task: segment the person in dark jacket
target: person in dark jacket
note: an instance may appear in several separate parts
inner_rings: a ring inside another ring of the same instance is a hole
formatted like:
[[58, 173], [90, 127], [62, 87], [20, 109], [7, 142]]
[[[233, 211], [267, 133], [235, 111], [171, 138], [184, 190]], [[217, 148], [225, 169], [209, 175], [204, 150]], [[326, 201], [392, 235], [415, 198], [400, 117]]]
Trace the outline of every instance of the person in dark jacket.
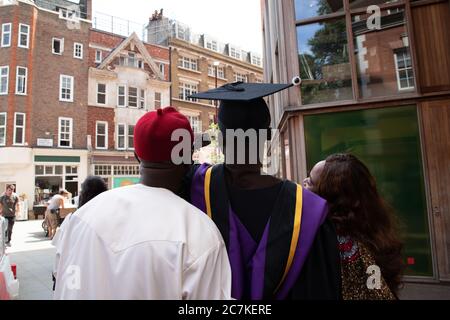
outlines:
[[16, 210], [18, 210], [18, 206], [19, 200], [17, 196], [13, 192], [15, 188], [11, 185], [7, 185], [5, 193], [0, 197], [0, 205], [1, 215], [6, 219], [8, 223], [6, 239], [7, 239], [6, 245], [9, 246], [11, 241], [14, 223], [15, 223], [15, 218]]

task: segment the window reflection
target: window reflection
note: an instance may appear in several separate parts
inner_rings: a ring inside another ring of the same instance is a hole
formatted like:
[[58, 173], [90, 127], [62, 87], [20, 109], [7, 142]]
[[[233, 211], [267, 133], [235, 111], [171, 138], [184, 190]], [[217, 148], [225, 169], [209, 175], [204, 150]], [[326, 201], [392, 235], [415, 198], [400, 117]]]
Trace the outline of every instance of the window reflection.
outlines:
[[355, 56], [357, 64], [358, 80], [360, 96], [364, 98], [389, 95], [398, 93], [414, 91], [415, 86], [412, 62], [410, 54], [409, 41], [406, 28], [405, 11], [401, 8], [386, 10], [381, 12], [380, 29], [371, 29], [370, 24], [367, 23], [370, 14], [356, 15], [352, 16], [352, 25], [354, 37]]
[[295, 6], [296, 20], [305, 19], [328, 14], [336, 12], [343, 12], [343, 0], [295, 0]]
[[349, 1], [350, 9], [365, 8], [370, 7], [368, 6], [374, 5], [389, 4], [398, 2], [400, 0], [351, 0]]
[[326, 102], [340, 100], [348, 100], [353, 98], [352, 92], [351, 71], [348, 52], [346, 30], [344, 19], [316, 23], [297, 27], [297, 37], [299, 53], [299, 58], [300, 74], [303, 81], [301, 89], [302, 93], [302, 104], [306, 104]]

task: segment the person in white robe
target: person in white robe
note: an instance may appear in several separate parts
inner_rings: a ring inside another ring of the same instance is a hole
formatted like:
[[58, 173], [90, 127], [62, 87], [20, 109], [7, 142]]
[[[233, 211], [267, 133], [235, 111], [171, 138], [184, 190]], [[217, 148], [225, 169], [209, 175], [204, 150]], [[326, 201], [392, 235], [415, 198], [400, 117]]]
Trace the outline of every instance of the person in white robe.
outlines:
[[[173, 108], [169, 107], [148, 113], [139, 120], [135, 128], [135, 152], [141, 163], [141, 183], [104, 192], [67, 217], [55, 237], [56, 255], [54, 273], [56, 280], [54, 299], [202, 299], [231, 299], [231, 272], [225, 245], [221, 235], [214, 223], [207, 215], [176, 195], [187, 169], [187, 165], [175, 165], [166, 160], [175, 143], [171, 141], [171, 131], [181, 128], [192, 131], [188, 120]], [[153, 131], [158, 127], [158, 135]]]

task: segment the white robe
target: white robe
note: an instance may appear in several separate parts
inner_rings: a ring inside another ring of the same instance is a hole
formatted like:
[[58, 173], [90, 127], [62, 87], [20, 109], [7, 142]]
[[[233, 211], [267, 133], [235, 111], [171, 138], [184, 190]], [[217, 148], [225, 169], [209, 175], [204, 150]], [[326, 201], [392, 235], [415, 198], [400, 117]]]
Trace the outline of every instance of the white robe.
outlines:
[[149, 187], [139, 184], [108, 191], [99, 195], [66, 219], [54, 239], [56, 249], [55, 270], [56, 278], [55, 299], [231, 299], [231, 271], [225, 245], [219, 231], [213, 222], [207, 215], [166, 189]]

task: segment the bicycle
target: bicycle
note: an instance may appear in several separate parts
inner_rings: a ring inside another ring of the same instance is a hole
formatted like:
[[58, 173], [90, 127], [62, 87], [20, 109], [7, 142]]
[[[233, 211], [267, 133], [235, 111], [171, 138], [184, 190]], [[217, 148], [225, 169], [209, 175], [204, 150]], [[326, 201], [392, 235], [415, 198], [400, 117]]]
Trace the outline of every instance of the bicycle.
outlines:
[[[49, 233], [46, 217], [45, 216], [44, 220], [41, 225], [45, 233], [45, 237], [48, 237]], [[55, 213], [51, 213], [57, 215], [57, 221], [58, 219], [57, 227], [60, 227], [64, 219], [63, 220], [60, 216], [60, 209], [57, 209]]]

